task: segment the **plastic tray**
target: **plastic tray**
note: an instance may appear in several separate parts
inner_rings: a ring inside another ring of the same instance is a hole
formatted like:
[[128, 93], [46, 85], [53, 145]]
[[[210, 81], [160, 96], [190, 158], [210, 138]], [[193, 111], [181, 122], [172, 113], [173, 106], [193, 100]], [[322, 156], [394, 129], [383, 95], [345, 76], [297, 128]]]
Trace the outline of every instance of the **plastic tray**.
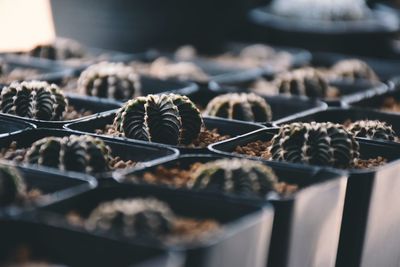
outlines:
[[[387, 144], [380, 142], [359, 139], [361, 158], [373, 158], [380, 156], [388, 159], [388, 163], [380, 167], [362, 170], [348, 169], [349, 177], [347, 186], [345, 203], [338, 254], [337, 266], [357, 266], [361, 263], [366, 264], [370, 261], [375, 264], [366, 266], [383, 266], [390, 262], [397, 262], [398, 256], [396, 247], [400, 239], [397, 226], [400, 222], [400, 216], [395, 211], [399, 200], [400, 180], [400, 166], [399, 162], [400, 156], [400, 148], [398, 144]], [[213, 152], [231, 156], [234, 148], [239, 145], [243, 145], [253, 141], [260, 140], [266, 141], [270, 140], [278, 129], [264, 129], [212, 145], [208, 148]], [[234, 154], [241, 157], [249, 156]], [[374, 251], [383, 251], [378, 254]]]
[[[274, 170], [280, 180], [298, 184], [303, 188], [288, 198], [282, 198], [270, 199], [275, 211], [271, 242], [268, 254], [268, 266], [334, 266], [337, 252], [347, 179], [345, 179], [343, 173], [316, 167], [294, 166], [272, 162], [267, 163]], [[159, 166], [188, 168], [192, 164], [196, 162], [206, 162], [223, 158], [221, 156], [209, 155], [185, 155], [174, 160], [160, 164], [156, 164], [145, 168], [136, 168], [114, 173], [114, 177], [121, 183], [129, 183], [124, 178], [131, 175], [142, 176], [144, 172], [150, 172]], [[229, 196], [242, 202], [257, 203], [266, 203], [266, 200]], [[191, 194], [213, 195], [221, 197], [229, 197], [220, 193], [195, 191]]]

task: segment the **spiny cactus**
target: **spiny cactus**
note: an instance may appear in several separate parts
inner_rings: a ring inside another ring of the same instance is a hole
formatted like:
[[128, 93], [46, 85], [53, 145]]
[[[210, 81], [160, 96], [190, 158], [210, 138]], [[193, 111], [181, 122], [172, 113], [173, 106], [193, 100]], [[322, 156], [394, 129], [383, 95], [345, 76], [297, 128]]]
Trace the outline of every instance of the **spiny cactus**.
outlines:
[[129, 138], [162, 143], [175, 145], [180, 144], [188, 144], [198, 137], [203, 123], [202, 118], [199, 111], [191, 100], [185, 96], [173, 94], [164, 94], [160, 95], [149, 95], [145, 97], [139, 97], [129, 101], [117, 112], [114, 122], [114, 128]]
[[26, 185], [22, 177], [15, 168], [4, 166], [0, 166], [0, 206], [3, 206], [11, 204], [25, 197], [26, 193]]
[[212, 116], [248, 121], [263, 122], [269, 121], [272, 119], [272, 115], [271, 108], [267, 102], [263, 98], [252, 93], [231, 93], [218, 96], [211, 100], [206, 107], [205, 114]]
[[174, 217], [173, 212], [167, 204], [158, 200], [150, 198], [139, 198], [135, 199], [118, 199], [111, 201], [102, 203], [92, 211], [86, 222], [86, 226], [88, 230], [95, 230], [113, 233], [120, 236], [130, 237], [135, 236], [151, 236], [155, 237], [167, 234], [171, 231]]
[[243, 159], [222, 159], [203, 164], [193, 173], [190, 187], [194, 189], [210, 190], [245, 196], [258, 197], [264, 197], [268, 192], [277, 190], [278, 179], [272, 169], [259, 162]]
[[304, 69], [299, 69], [280, 74], [272, 83], [279, 89], [280, 94], [299, 95], [311, 97], [326, 97], [327, 93], [329, 87], [327, 82], [321, 73], [319, 73], [316, 69], [310, 68], [302, 68]]
[[0, 104], [1, 112], [34, 119], [47, 120], [53, 121], [62, 119], [67, 109], [68, 103], [67, 99], [57, 85], [41, 81], [26, 81], [22, 82], [14, 82], [10, 85], [3, 88], [0, 98]]
[[393, 141], [397, 138], [395, 133], [391, 125], [389, 125], [385, 122], [381, 122], [377, 120], [362, 120], [351, 123], [347, 129], [357, 137], [372, 139], [377, 139], [389, 141]]
[[139, 96], [141, 93], [141, 84], [140, 77], [133, 68], [120, 63], [101, 62], [97, 64], [92, 65], [82, 72], [78, 80], [78, 89], [82, 94], [106, 98], [111, 98], [119, 100], [124, 100]]
[[63, 170], [91, 173], [101, 172], [108, 170], [111, 150], [101, 139], [86, 135], [79, 136], [75, 135], [65, 137], [47, 137], [34, 142], [28, 151], [25, 157], [25, 161], [33, 164], [37, 164], [57, 168]]
[[351, 80], [364, 79], [372, 81], [380, 81], [377, 75], [374, 71], [366, 62], [356, 59], [349, 59], [345, 60], [338, 61], [335, 65], [332, 66], [331, 71], [333, 78], [340, 78], [347, 79]]
[[38, 45], [28, 52], [28, 55], [35, 57], [53, 60], [63, 60], [73, 58], [82, 58], [85, 53], [84, 49], [81, 44], [73, 40], [64, 38], [57, 38], [55, 42], [51, 44]]
[[271, 154], [272, 159], [281, 161], [285, 161], [295, 163], [304, 163], [316, 165], [344, 168], [350, 167], [353, 162], [359, 155], [359, 146], [352, 133], [348, 132], [343, 126], [331, 123], [295, 123], [284, 125], [280, 128], [279, 133], [275, 135], [271, 141], [271, 146], [269, 150]]

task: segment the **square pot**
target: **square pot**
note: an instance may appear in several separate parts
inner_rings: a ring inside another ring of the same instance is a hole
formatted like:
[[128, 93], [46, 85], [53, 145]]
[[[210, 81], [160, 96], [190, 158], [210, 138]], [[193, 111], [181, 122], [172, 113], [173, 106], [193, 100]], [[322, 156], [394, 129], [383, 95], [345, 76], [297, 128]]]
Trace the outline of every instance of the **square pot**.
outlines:
[[0, 234], [2, 237], [0, 243], [0, 266], [15, 253], [29, 253], [29, 257], [40, 262], [48, 261], [54, 264], [60, 264], [67, 266], [109, 266], [142, 267], [166, 267], [170, 264], [178, 264], [183, 260], [178, 254], [172, 255], [164, 250], [137, 245], [124, 243], [116, 240], [112, 240], [62, 228], [45, 225], [24, 219], [9, 219], [0, 221]]
[[[163, 161], [177, 157], [179, 153], [176, 149], [166, 147], [166, 146], [154, 144], [150, 144], [143, 142], [136, 141], [128, 142], [121, 140], [115, 140], [111, 138], [104, 138], [100, 137], [105, 143], [107, 145], [111, 148], [113, 156], [118, 156], [123, 160], [131, 160], [137, 162], [137, 164], [148, 164], [152, 162]], [[54, 129], [37, 129], [33, 130], [28, 130], [12, 136], [8, 136], [0, 139], [0, 148], [8, 148], [13, 141], [17, 142], [17, 148], [28, 148], [36, 141], [45, 137], [53, 136], [58, 137], [62, 137], [72, 135], [81, 135], [84, 133], [80, 133], [71, 131]], [[111, 170], [108, 172], [92, 174], [98, 179], [105, 178], [112, 178]], [[35, 166], [35, 168], [40, 169], [43, 167], [41, 166]], [[58, 172], [62, 173], [61, 171], [57, 170]], [[55, 170], [57, 169], [51, 168]]]
[[[205, 127], [210, 130], [215, 129], [222, 135], [226, 135], [235, 136], [247, 133], [265, 127], [259, 124], [237, 121], [233, 121], [220, 118], [205, 117], [204, 119]], [[78, 122], [65, 125], [65, 129], [67, 129], [83, 133], [89, 133], [93, 134], [97, 136], [108, 136], [103, 134], [102, 135], [94, 134], [96, 129], [102, 129], [108, 124], [112, 124], [115, 117], [116, 111], [110, 112], [105, 112], [98, 115], [87, 118]], [[207, 148], [192, 148], [181, 146], [170, 146], [178, 149], [182, 153], [205, 153], [208, 151]], [[113, 137], [113, 139], [120, 140], [136, 141], [132, 139], [122, 137]]]
[[61, 173], [53, 169], [44, 167], [42, 168], [34, 168], [30, 166], [18, 165], [2, 160], [1, 159], [1, 164], [5, 166], [14, 167], [18, 170], [21, 176], [23, 177], [28, 190], [39, 190], [40, 194], [38, 197], [28, 201], [27, 203], [22, 205], [14, 204], [0, 208], [0, 216], [3, 217], [14, 216], [22, 212], [37, 208], [39, 206], [47, 205], [52, 202], [61, 200], [87, 191], [97, 186], [97, 180], [91, 176], [74, 172]]
[[248, 266], [261, 267], [265, 266], [265, 250], [268, 246], [269, 234], [272, 225], [273, 211], [271, 207], [267, 205], [261, 208], [257, 205], [252, 205], [228, 199], [219, 199], [207, 196], [197, 195], [165, 189], [158, 189], [135, 185], [126, 185], [122, 186], [102, 187], [69, 199], [45, 207], [36, 215], [37, 219], [49, 225], [70, 229], [75, 231], [89, 233], [83, 227], [69, 225], [65, 220], [65, 216], [71, 209], [86, 217], [98, 204], [115, 199], [122, 199], [136, 197], [153, 197], [167, 203], [176, 214], [186, 217], [214, 219], [222, 224], [223, 229], [201, 241], [192, 241], [180, 244], [164, 244], [154, 240], [142, 237], [124, 238], [105, 233], [90, 233], [94, 235], [114, 239], [123, 240], [135, 244], [140, 244], [154, 248], [161, 248], [185, 254], [186, 260], [184, 266], [197, 267], [203, 266], [212, 267], [239, 267]]
[[[275, 209], [271, 241], [269, 250], [265, 252], [268, 257], [268, 266], [334, 266], [336, 257], [347, 181], [343, 172], [338, 172], [318, 167], [300, 166], [294, 166], [273, 162], [269, 162], [265, 164], [272, 168], [280, 180], [290, 183], [297, 183], [303, 188], [288, 197], [275, 197], [267, 199], [254, 199], [215, 192], [197, 191], [190, 191], [193, 195], [198, 194], [209, 195], [221, 198], [231, 198], [241, 202], [258, 204], [271, 203]], [[195, 162], [207, 162], [224, 158], [216, 155], [183, 155], [177, 159], [143, 168], [136, 168], [114, 173], [114, 177], [121, 183], [126, 184], [132, 183], [125, 177], [134, 176], [140, 177], [146, 172], [154, 171], [158, 166], [187, 168]], [[148, 184], [150, 188], [160, 188], [165, 186]], [[184, 189], [176, 189], [174, 190], [187, 191]]]
[[[400, 190], [400, 183], [397, 182], [400, 171], [400, 165], [398, 159], [400, 159], [400, 148], [398, 144], [387, 144], [380, 142], [359, 139], [361, 158], [373, 158], [381, 156], [387, 159], [388, 163], [383, 166], [362, 170], [353, 169], [347, 170], [349, 177], [347, 185], [345, 201], [337, 261], [337, 266], [357, 266], [361, 263], [366, 264], [369, 262], [364, 259], [373, 259], [374, 263], [381, 262], [383, 266], [388, 262], [395, 261], [398, 255], [396, 246], [388, 245], [383, 247], [383, 243], [377, 242], [384, 232], [386, 244], [397, 243], [400, 238], [396, 227], [392, 226], [400, 224], [400, 217], [397, 212], [391, 212], [397, 209], [397, 201], [400, 201], [397, 191]], [[209, 147], [210, 150], [219, 154], [231, 156], [236, 146], [246, 144], [257, 140], [268, 141], [278, 132], [278, 129], [264, 129], [215, 144]], [[383, 250], [384, 256], [369, 253], [373, 250]], [[234, 154], [240, 157], [249, 157], [244, 155]], [[291, 165], [288, 162], [283, 164]], [[384, 216], [385, 220], [381, 220]]]

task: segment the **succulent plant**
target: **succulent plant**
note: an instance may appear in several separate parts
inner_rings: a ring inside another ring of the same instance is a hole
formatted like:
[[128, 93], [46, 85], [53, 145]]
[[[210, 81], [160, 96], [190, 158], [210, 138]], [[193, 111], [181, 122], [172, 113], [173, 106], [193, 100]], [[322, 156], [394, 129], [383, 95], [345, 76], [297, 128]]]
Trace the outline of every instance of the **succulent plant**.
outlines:
[[84, 49], [81, 44], [73, 40], [64, 38], [57, 38], [55, 42], [51, 44], [38, 45], [28, 52], [28, 55], [35, 57], [53, 60], [63, 60], [73, 58], [82, 58], [85, 53]]
[[203, 123], [200, 112], [194, 104], [188, 97], [174, 94], [163, 94], [161, 95], [149, 95], [145, 97], [138, 97], [127, 102], [117, 113], [114, 122], [114, 127], [118, 132], [123, 133], [125, 137], [129, 138], [175, 145], [180, 144], [188, 144], [198, 137]]
[[348, 127], [347, 130], [352, 133], [357, 137], [372, 139], [377, 139], [389, 141], [393, 141], [397, 138], [396, 134], [391, 125], [389, 125], [385, 122], [381, 122], [377, 120], [362, 120], [351, 123]]
[[380, 81], [377, 75], [374, 71], [366, 62], [356, 59], [347, 59], [345, 60], [339, 60], [336, 64], [332, 66], [331, 71], [333, 78], [339, 78], [352, 80], [363, 79], [373, 81]]
[[61, 137], [47, 137], [34, 142], [31, 147], [26, 153], [25, 160], [26, 161], [32, 164], [37, 164], [57, 168], [63, 170], [91, 173], [95, 173], [108, 170], [111, 150], [103, 141], [98, 138], [86, 135], [76, 136], [78, 135], [70, 135], [72, 136]]
[[228, 94], [220, 95], [211, 100], [206, 107], [205, 114], [212, 116], [248, 121], [264, 122], [272, 120], [272, 115], [271, 108], [267, 102], [263, 98], [252, 93], [230, 93]]
[[136, 236], [150, 236], [155, 237], [164, 235], [170, 232], [173, 223], [174, 215], [169, 206], [165, 203], [152, 198], [138, 198], [134, 199], [118, 199], [111, 201], [102, 203], [92, 211], [86, 222], [87, 229], [92, 231], [95, 230], [111, 233], [121, 236], [129, 237]]
[[301, 95], [311, 97], [326, 97], [327, 93], [329, 87], [327, 82], [323, 75], [317, 70], [312, 68], [303, 68], [283, 73], [277, 76], [273, 83], [279, 90], [280, 94]]
[[26, 191], [26, 185], [22, 177], [15, 168], [6, 166], [0, 166], [0, 206], [3, 206], [11, 204], [25, 197]]
[[359, 155], [359, 146], [353, 135], [342, 126], [337, 124], [329, 123], [313, 123], [294, 123], [281, 126], [279, 133], [275, 135], [271, 141], [270, 151], [272, 159], [281, 161], [285, 161], [295, 163], [302, 163], [325, 166], [329, 166], [343, 168], [348, 168]]
[[278, 179], [272, 169], [259, 162], [243, 159], [222, 159], [203, 164], [192, 174], [192, 181], [189, 186], [194, 189], [218, 191], [231, 194], [254, 197], [264, 197], [268, 192], [277, 190]]
[[139, 96], [141, 93], [141, 84], [140, 77], [132, 67], [119, 63], [102, 62], [97, 64], [92, 65], [82, 72], [78, 80], [78, 89], [82, 94], [106, 98], [111, 98], [119, 100], [124, 100]]
[[48, 83], [43, 81], [26, 81], [22, 82], [13, 82], [10, 86], [5, 86], [1, 92], [0, 103], [1, 112], [29, 118], [54, 121], [55, 120], [61, 120], [68, 107], [68, 101], [57, 85]]

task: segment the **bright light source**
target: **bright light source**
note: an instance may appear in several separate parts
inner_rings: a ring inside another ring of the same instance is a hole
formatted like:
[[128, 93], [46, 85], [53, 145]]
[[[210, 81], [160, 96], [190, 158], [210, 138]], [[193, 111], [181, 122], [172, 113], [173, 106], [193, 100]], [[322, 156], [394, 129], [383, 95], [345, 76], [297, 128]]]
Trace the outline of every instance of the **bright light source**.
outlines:
[[55, 31], [51, 11], [50, 0], [0, 0], [0, 52], [9, 52], [26, 51], [31, 49], [38, 44], [47, 44], [53, 42], [55, 37]]

